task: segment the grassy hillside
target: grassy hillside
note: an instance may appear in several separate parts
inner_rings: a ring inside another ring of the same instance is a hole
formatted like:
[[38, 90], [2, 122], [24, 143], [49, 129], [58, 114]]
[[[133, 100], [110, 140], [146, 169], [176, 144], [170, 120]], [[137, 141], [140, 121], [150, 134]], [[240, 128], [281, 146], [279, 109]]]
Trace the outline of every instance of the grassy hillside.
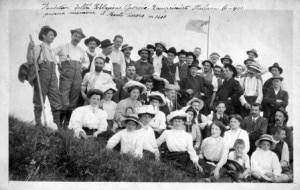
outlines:
[[71, 131], [64, 131], [54, 133], [46, 128], [38, 128], [22, 121], [10, 116], [9, 121], [9, 180], [16, 180], [45, 181], [107, 181], [150, 182], [194, 182], [199, 180], [188, 176], [184, 172], [176, 170], [171, 166], [155, 161], [144, 159], [138, 160], [128, 155], [122, 155], [117, 152], [106, 150], [104, 142], [101, 138], [85, 140], [74, 139]]

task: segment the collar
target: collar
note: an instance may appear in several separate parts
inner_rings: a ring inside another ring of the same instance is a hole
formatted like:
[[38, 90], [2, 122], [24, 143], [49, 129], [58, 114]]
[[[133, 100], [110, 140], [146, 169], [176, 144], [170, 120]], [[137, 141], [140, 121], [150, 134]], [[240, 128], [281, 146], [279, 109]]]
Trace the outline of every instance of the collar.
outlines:
[[216, 112], [216, 114], [219, 120], [220, 117], [224, 117], [224, 113], [223, 115], [220, 115], [220, 114]]
[[42, 42], [42, 46], [43, 45], [47, 48], [51, 48], [50, 44], [44, 43], [46, 42]]
[[260, 116], [255, 117], [251, 116], [252, 121], [254, 118], [255, 122], [259, 117]]
[[94, 107], [90, 105], [90, 108], [93, 113], [98, 113], [99, 108], [98, 107]]
[[86, 52], [90, 55], [94, 57], [95, 55], [96, 57], [96, 52], [94, 51], [95, 52], [90, 52], [90, 50], [88, 48]]

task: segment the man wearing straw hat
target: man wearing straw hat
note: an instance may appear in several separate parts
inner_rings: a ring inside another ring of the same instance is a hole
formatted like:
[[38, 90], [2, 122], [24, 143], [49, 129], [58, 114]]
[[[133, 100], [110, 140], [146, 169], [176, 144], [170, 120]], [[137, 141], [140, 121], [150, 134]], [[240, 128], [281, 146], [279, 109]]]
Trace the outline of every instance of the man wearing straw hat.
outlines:
[[43, 102], [45, 101], [45, 97], [48, 96], [53, 116], [53, 121], [59, 128], [61, 127], [60, 118], [60, 113], [62, 108], [61, 95], [58, 86], [58, 80], [56, 74], [56, 68], [57, 62], [54, 55], [54, 51], [50, 45], [53, 41], [57, 35], [57, 32], [49, 26], [43, 26], [39, 32], [38, 39], [44, 43], [34, 46], [33, 40], [29, 43], [27, 53], [27, 60], [30, 65], [31, 71], [36, 61], [39, 69], [40, 87], [36, 78], [36, 72], [31, 72], [27, 79], [33, 85], [34, 91], [33, 99], [35, 120], [37, 126], [41, 126], [42, 107], [43, 107], [40, 96], [42, 96]]
[[59, 56], [60, 66], [60, 82], [59, 86], [62, 97], [62, 102], [63, 106], [61, 114], [61, 121], [64, 126], [68, 126], [69, 121], [73, 110], [76, 108], [81, 89], [82, 75], [81, 77], [82, 70], [87, 68], [89, 63], [89, 59], [87, 55], [83, 49], [78, 46], [80, 42], [85, 36], [81, 28], [75, 28], [77, 29], [70, 30], [71, 34], [71, 42], [60, 46], [55, 49], [55, 55]]
[[248, 66], [247, 77], [242, 78], [240, 82], [241, 85], [244, 91], [244, 93], [240, 98], [241, 105], [240, 114], [243, 118], [249, 115], [251, 108], [251, 104], [255, 103], [260, 104], [261, 104], [263, 97], [262, 88], [262, 84], [260, 80], [256, 78], [256, 75], [261, 72], [261, 70], [259, 66], [256, 62], [253, 62], [252, 64]]
[[129, 44], [124, 44], [121, 49], [122, 53], [123, 52], [125, 60], [126, 65], [126, 69], [129, 65], [134, 65], [135, 63], [130, 57], [132, 49], [133, 49], [133, 47], [128, 45]]

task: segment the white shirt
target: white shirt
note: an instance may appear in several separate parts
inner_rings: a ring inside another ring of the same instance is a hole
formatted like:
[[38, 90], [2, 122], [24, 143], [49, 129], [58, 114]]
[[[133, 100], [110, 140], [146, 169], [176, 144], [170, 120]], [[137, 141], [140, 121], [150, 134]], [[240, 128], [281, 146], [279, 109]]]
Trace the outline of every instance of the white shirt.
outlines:
[[269, 150], [267, 151], [265, 151], [259, 148], [257, 148], [255, 152], [254, 151], [251, 157], [251, 170], [253, 171], [257, 171], [262, 174], [264, 174], [268, 172], [273, 173], [274, 173], [275, 176], [279, 176], [281, 174], [282, 170], [279, 160], [276, 154], [273, 152]]
[[161, 56], [155, 56], [154, 55], [153, 60], [154, 74], [152, 75], [155, 75], [159, 77], [160, 77], [160, 75], [162, 67], [162, 61], [163, 55], [159, 55]]
[[156, 131], [160, 131], [164, 129], [166, 129], [166, 117], [165, 113], [159, 110], [158, 110], [155, 115], [154, 118], [152, 118], [149, 125]]
[[158, 148], [156, 142], [154, 131], [151, 127], [147, 126], [149, 127], [142, 127], [139, 131], [138, 129], [140, 136], [141, 134], [141, 137], [143, 141], [143, 149], [145, 150], [149, 150], [147, 151], [153, 152], [153, 153], [158, 151]]
[[114, 83], [112, 79], [111, 75], [107, 74], [102, 71], [100, 72], [92, 72], [86, 73], [86, 74], [83, 79], [81, 86], [81, 89], [85, 90], [86, 89], [88, 91], [92, 89], [96, 89], [100, 90], [103, 85], [107, 84]]
[[112, 54], [111, 52], [110, 56], [112, 60], [112, 63], [118, 63], [120, 66], [121, 75], [124, 76], [125, 76], [126, 72], [126, 64], [125, 60], [124, 55], [120, 50], [113, 47]]
[[83, 66], [88, 67], [89, 63], [89, 59], [86, 53], [82, 48], [77, 45], [75, 47], [72, 43], [68, 43], [63, 45], [62, 45], [58, 47], [54, 50], [54, 55], [60, 56], [59, 57], [59, 61], [62, 62], [67, 60], [69, 60], [67, 59], [81, 62]]
[[112, 100], [108, 101], [107, 101], [103, 99], [101, 102], [102, 104], [103, 109], [107, 114], [107, 120], [113, 120], [114, 118], [114, 117], [116, 110], [117, 104], [113, 101]]
[[141, 158], [143, 157], [143, 142], [141, 136], [137, 133], [140, 133], [136, 130], [132, 131], [127, 131], [129, 130], [125, 129], [121, 131], [120, 131], [115, 134], [108, 140], [106, 148], [109, 149], [113, 149], [120, 141], [121, 143], [121, 153], [130, 154], [131, 154], [136, 157]]
[[109, 58], [109, 62], [108, 63], [106, 62], [104, 67], [103, 70], [108, 71], [110, 71], [112, 75], [113, 76], [114, 76], [114, 72], [112, 71], [114, 71], [113, 66], [112, 59], [110, 55], [105, 55], [101, 52], [97, 54], [96, 55], [93, 60], [91, 64], [90, 72], [94, 72], [95, 70], [95, 59], [98, 57], [103, 57], [105, 60], [107, 56]]
[[107, 130], [107, 116], [106, 112], [103, 111], [97, 107], [93, 107], [90, 105], [86, 105], [88, 106], [84, 106], [76, 108], [72, 113], [70, 120], [70, 122], [68, 127], [69, 129], [73, 129], [75, 137], [79, 137], [79, 134], [81, 131], [85, 133], [83, 129], [81, 128], [86, 127], [90, 129], [98, 129], [99, 133]]
[[[210, 84], [212, 84], [214, 88], [213, 87], [213, 92], [217, 92], [218, 90], [218, 79], [217, 78], [213, 73], [212, 71], [212, 83]], [[203, 72], [203, 74], [201, 75], [205, 76], [207, 75]]]
[[192, 162], [197, 162], [199, 158], [196, 153], [196, 152], [193, 147], [193, 140], [191, 135], [185, 132], [185, 130], [180, 130], [172, 129], [170, 130], [165, 130], [157, 140], [157, 145], [160, 146], [165, 141], [169, 150], [169, 151], [174, 152], [183, 151], [187, 151], [189, 155]]
[[243, 152], [246, 153], [248, 153], [250, 146], [249, 142], [249, 138], [248, 133], [244, 130], [240, 128], [238, 128], [238, 129], [234, 131], [234, 130], [231, 129], [231, 130], [225, 132], [224, 135], [224, 139], [227, 144], [229, 148], [233, 148], [234, 144], [237, 139], [241, 139], [244, 140], [245, 144], [245, 148]]
[[240, 101], [242, 105], [246, 104], [247, 102], [245, 98], [245, 96], [257, 96], [256, 101], [254, 102], [261, 104], [263, 98], [262, 89], [262, 85], [261, 81], [254, 76], [255, 77], [245, 77], [240, 80], [240, 83], [242, 87], [244, 90], [244, 94], [240, 97]]
[[232, 160], [235, 161], [245, 168], [248, 169], [250, 169], [250, 160], [248, 154], [244, 153], [243, 152], [243, 156], [242, 158], [238, 158], [236, 161], [235, 156], [235, 152], [233, 151], [231, 151], [228, 156], [228, 160]]

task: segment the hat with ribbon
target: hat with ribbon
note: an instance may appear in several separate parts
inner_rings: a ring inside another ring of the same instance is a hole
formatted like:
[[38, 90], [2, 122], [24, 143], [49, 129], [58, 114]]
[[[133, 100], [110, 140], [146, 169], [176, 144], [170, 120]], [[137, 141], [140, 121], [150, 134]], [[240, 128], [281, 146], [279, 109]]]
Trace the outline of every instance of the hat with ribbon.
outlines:
[[96, 43], [97, 48], [100, 44], [100, 40], [93, 36], [91, 36], [85, 40], [84, 43], [86, 46], [90, 43], [88, 42], [95, 41]]
[[70, 30], [71, 34], [78, 33], [83, 37], [81, 38], [85, 38], [86, 37], [83, 32], [81, 28], [75, 28], [77, 29]]

